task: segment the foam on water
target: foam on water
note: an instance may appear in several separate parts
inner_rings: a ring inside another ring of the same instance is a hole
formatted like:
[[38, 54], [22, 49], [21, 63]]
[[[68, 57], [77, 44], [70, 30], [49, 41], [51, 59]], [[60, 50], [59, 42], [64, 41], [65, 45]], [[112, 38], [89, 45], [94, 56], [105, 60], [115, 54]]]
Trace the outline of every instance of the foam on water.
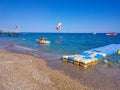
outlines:
[[30, 48], [17, 45], [15, 45], [13, 46], [19, 49], [22, 49], [32, 51], [38, 51]]

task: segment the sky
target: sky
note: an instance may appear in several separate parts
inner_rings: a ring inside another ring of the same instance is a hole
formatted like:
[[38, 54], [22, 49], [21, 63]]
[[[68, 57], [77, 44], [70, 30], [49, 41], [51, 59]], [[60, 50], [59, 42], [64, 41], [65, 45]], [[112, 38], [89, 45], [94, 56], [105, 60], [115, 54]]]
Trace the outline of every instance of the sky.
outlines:
[[[50, 32], [63, 33], [61, 32], [68, 33], [89, 33], [94, 32], [98, 33], [111, 32], [120, 32], [120, 0], [0, 0], [0, 29], [4, 30], [5, 31], [14, 31], [17, 24], [19, 27], [19, 31], [22, 32]], [[62, 24], [62, 29], [60, 30], [56, 30], [56, 26], [60, 21]]]

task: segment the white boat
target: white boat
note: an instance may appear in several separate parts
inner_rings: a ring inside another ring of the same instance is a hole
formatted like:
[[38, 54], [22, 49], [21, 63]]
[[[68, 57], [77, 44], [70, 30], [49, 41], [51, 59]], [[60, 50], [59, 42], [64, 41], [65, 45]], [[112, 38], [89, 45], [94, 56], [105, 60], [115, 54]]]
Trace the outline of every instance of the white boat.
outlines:
[[52, 42], [48, 41], [44, 41], [39, 44], [50, 44]]
[[97, 32], [93, 32], [94, 36], [96, 33]]

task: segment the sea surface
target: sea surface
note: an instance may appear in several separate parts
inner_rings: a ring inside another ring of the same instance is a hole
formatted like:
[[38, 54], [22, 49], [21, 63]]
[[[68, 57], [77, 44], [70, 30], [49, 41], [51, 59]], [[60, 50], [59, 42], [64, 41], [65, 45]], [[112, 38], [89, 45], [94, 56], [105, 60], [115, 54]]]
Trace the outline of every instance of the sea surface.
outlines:
[[[47, 63], [47, 65], [54, 69], [56, 69], [62, 72], [68, 76], [74, 79], [84, 85], [88, 87], [92, 87], [93, 89], [94, 90], [120, 90], [120, 55], [117, 54], [117, 53], [106, 58], [107, 61], [109, 62], [105, 63], [102, 61], [98, 62], [100, 63], [92, 67], [90, 67], [86, 69], [80, 66], [65, 62], [64, 63], [61, 59], [63, 55], [65, 55], [78, 54], [82, 52], [90, 49], [99, 47], [111, 44], [119, 43], [120, 41], [120, 34], [119, 34], [116, 36], [106, 36], [106, 34], [104, 33], [98, 33], [94, 35], [93, 33], [20, 33], [20, 35], [11, 37], [6, 34], [0, 34], [0, 48], [3, 49], [14, 52], [19, 53], [33, 55], [44, 59]], [[38, 44], [38, 40], [43, 37], [44, 37], [51, 41], [51, 43], [49, 44]]]
[[[64, 55], [78, 54], [86, 50], [88, 50], [94, 48], [103, 46], [120, 42], [120, 34], [119, 34], [116, 36], [106, 36], [105, 33], [98, 33], [94, 35], [95, 34], [89, 33], [20, 33], [20, 35], [15, 37], [16, 36], [11, 37], [6, 34], [1, 34], [0, 37], [0, 48], [9, 49], [7, 50], [12, 50], [16, 49], [16, 53], [17, 52], [27, 53], [35, 55], [39, 57], [42, 57], [47, 59], [60, 58]], [[110, 56], [107, 58], [110, 62], [119, 66], [120, 64], [120, 55], [115, 54], [111, 56]], [[51, 44], [38, 44], [38, 40], [43, 37], [44, 37], [51, 41]]]

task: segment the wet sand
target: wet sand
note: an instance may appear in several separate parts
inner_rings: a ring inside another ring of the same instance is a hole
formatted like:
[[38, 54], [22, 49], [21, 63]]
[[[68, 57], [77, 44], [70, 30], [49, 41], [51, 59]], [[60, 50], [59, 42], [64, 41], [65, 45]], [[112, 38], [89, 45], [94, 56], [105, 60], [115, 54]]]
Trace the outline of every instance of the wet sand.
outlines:
[[15, 53], [7, 52], [9, 51], [0, 50], [0, 90], [93, 90], [93, 89], [89, 87], [89, 88], [83, 85], [79, 82], [79, 83], [76, 81], [72, 79], [68, 76], [66, 76], [61, 72], [52, 69], [47, 66], [44, 60], [28, 55], [19, 54]]
[[47, 60], [47, 65], [53, 68], [63, 72], [64, 74], [77, 81], [83, 85], [87, 86], [88, 87], [92, 87], [93, 89], [94, 90], [120, 90], [120, 68], [112, 66], [111, 64], [107, 63], [106, 64], [101, 62], [98, 63], [100, 64], [90, 67], [86, 68], [80, 67], [82, 66], [75, 65], [71, 63], [65, 62], [58, 60], [49, 60], [48, 62]]

